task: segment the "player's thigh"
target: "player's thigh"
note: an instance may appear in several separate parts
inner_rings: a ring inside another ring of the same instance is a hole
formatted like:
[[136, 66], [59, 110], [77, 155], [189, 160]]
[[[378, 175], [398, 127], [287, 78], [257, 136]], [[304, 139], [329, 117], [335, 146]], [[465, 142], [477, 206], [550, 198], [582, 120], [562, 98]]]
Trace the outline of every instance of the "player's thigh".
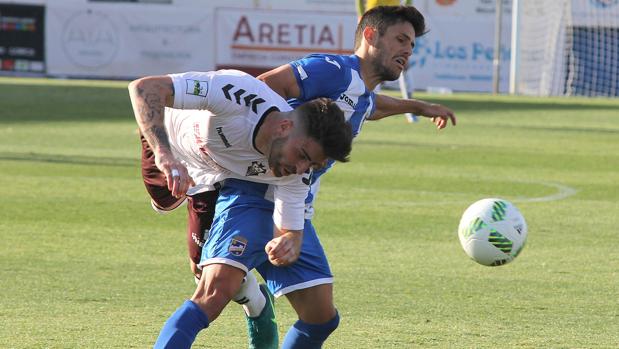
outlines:
[[264, 248], [267, 242], [273, 238], [273, 230], [272, 209], [261, 208], [247, 205], [244, 197], [233, 198], [236, 203], [222, 209], [223, 205], [219, 205], [221, 201], [218, 201], [215, 217], [202, 251], [200, 265], [219, 264], [228, 264], [245, 270], [246, 272], [267, 261], [267, 257]]
[[333, 302], [333, 284], [324, 284], [320, 285], [294, 291], [286, 294], [286, 296], [302, 321], [311, 324], [320, 324], [328, 322], [337, 314]]
[[216, 190], [198, 193], [188, 197], [187, 211], [188, 209], [187, 229], [188, 239], [187, 239], [189, 255], [193, 262], [197, 264], [200, 262], [201, 251], [212, 224], [215, 211], [215, 206], [219, 192]]
[[142, 151], [141, 166], [142, 178], [146, 189], [158, 210], [169, 211], [177, 207], [183, 202], [185, 198], [175, 198], [168, 189], [165, 175], [157, 168], [155, 161], [155, 156], [147, 142], [143, 136], [141, 136]]

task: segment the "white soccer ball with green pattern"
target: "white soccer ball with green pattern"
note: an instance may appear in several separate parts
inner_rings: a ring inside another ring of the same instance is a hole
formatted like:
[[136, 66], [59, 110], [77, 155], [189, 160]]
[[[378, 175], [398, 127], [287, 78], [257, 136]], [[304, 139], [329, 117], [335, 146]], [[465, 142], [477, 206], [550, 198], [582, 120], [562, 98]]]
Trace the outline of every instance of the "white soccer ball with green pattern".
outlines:
[[474, 203], [466, 209], [460, 221], [458, 232], [460, 242], [467, 255], [478, 263], [488, 266], [498, 266], [508, 263], [518, 256], [525, 244], [528, 230], [525, 219], [516, 207], [508, 201], [496, 198], [487, 198]]

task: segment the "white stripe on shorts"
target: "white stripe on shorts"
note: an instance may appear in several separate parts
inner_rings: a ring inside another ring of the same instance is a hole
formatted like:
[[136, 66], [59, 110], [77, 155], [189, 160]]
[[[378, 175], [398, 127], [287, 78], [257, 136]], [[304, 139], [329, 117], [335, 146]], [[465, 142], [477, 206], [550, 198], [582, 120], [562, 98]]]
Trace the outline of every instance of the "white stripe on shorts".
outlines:
[[324, 278], [316, 279], [301, 283], [292, 285], [281, 289], [274, 294], [275, 297], [278, 298], [283, 295], [284, 295], [293, 291], [304, 289], [323, 284], [333, 284], [333, 277], [328, 278]]

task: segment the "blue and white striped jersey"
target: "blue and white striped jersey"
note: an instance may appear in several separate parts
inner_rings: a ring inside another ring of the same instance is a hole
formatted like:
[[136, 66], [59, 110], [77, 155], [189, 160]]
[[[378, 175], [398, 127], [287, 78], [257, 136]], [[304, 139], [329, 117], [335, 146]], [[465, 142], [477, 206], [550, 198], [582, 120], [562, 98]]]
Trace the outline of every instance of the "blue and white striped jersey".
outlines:
[[[353, 55], [312, 54], [291, 63], [300, 91], [299, 98], [287, 100], [292, 107], [296, 107], [304, 102], [320, 97], [326, 97], [334, 100], [343, 111], [347, 120], [351, 123], [354, 137], [361, 131], [363, 123], [375, 110], [375, 95], [373, 91], [367, 90], [360, 74], [359, 56]], [[330, 162], [326, 168], [313, 173], [313, 184], [310, 192], [306, 200], [306, 218], [310, 218], [313, 212], [311, 205], [318, 190], [318, 178], [332, 166], [334, 162]]]

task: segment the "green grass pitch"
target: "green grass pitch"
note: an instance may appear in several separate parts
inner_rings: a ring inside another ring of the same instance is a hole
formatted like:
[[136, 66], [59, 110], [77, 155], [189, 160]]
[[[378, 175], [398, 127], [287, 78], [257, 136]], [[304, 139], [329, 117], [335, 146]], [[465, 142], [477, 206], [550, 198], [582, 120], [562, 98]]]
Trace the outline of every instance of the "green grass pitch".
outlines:
[[[335, 298], [343, 322], [324, 347], [341, 348], [619, 348], [619, 100], [496, 97], [487, 95], [418, 95], [454, 108], [459, 125], [437, 132], [428, 120], [408, 125], [402, 116], [364, 124], [364, 132], [356, 139], [351, 163], [338, 165], [323, 179], [315, 223], [336, 277]], [[0, 78], [0, 348], [150, 348], [165, 320], [194, 290], [185, 250], [185, 211], [159, 217], [151, 209], [140, 178], [138, 138], [125, 82], [80, 82]], [[460, 215], [469, 204], [484, 197], [501, 197], [514, 202], [527, 219], [530, 234], [524, 251], [513, 263], [499, 267], [483, 267], [468, 259], [460, 247], [456, 232]], [[194, 348], [246, 348], [245, 322], [240, 307], [232, 303], [209, 329], [199, 334]], [[293, 311], [283, 298], [275, 303], [282, 337], [295, 319]]]

